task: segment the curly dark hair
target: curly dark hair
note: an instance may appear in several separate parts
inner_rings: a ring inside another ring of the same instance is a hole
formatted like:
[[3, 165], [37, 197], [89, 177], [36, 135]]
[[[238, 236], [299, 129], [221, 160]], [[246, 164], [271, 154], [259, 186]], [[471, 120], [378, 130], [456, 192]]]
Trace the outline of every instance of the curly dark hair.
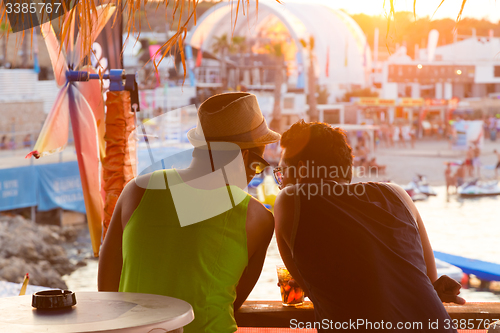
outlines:
[[292, 125], [288, 130], [283, 133], [281, 140], [281, 147], [287, 149], [287, 157], [285, 161], [288, 165], [298, 166], [299, 161], [314, 163], [315, 166], [336, 167], [342, 170], [348, 170], [345, 174], [347, 176], [345, 180], [351, 181], [352, 177], [352, 165], [353, 159], [352, 150], [347, 141], [345, 132], [340, 128], [332, 128], [329, 124], [318, 122], [311, 122], [307, 123], [301, 120]]

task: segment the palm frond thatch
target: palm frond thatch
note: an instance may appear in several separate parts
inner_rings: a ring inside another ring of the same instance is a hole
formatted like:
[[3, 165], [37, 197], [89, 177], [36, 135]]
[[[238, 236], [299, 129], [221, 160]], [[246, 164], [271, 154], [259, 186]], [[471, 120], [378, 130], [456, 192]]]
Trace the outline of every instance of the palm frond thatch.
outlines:
[[[69, 15], [69, 9], [63, 4], [66, 14], [60, 16], [52, 21], [53, 25], [57, 27], [56, 32], [57, 37], [61, 42], [61, 51], [63, 45], [69, 41], [73, 36], [69, 35], [73, 32], [70, 28], [75, 21], [80, 36], [79, 40], [81, 45], [75, 45], [80, 50], [82, 58], [89, 57], [92, 53], [91, 37], [92, 28], [96, 21], [97, 6], [103, 3], [117, 8], [117, 16], [122, 15], [124, 19], [124, 24], [127, 34], [127, 38], [132, 33], [140, 33], [142, 28], [140, 17], [146, 6], [153, 1], [147, 0], [78, 0], [75, 6], [76, 8], [75, 15]], [[183, 44], [188, 30], [188, 25], [192, 22], [196, 25], [196, 9], [200, 0], [154, 0], [157, 10], [161, 6], [171, 9], [172, 17], [166, 17], [166, 21], [176, 26], [176, 32], [159, 50], [162, 54], [161, 60], [168, 54], [173, 47], [178, 47], [184, 62]], [[8, 38], [9, 32], [12, 33], [8, 18], [7, 11], [5, 6], [0, 6], [0, 38]], [[245, 14], [245, 7], [250, 6], [250, 0], [229, 0], [237, 8], [242, 8]], [[33, 28], [22, 32], [22, 39], [26, 35], [25, 32], [33, 36]], [[231, 18], [234, 24], [238, 17], [238, 11], [236, 11], [236, 16]], [[61, 0], [50, 0], [54, 3], [65, 3]], [[255, 0], [255, 5], [258, 6], [258, 0]], [[159, 64], [153, 62], [155, 67]]]

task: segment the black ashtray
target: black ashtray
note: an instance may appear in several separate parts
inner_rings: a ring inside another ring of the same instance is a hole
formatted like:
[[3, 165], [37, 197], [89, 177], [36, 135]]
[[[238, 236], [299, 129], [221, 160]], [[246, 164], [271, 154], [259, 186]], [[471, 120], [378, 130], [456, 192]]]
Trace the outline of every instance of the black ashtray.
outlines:
[[37, 309], [61, 309], [70, 307], [77, 304], [76, 299], [74, 292], [67, 290], [48, 290], [35, 293], [32, 298], [32, 306]]

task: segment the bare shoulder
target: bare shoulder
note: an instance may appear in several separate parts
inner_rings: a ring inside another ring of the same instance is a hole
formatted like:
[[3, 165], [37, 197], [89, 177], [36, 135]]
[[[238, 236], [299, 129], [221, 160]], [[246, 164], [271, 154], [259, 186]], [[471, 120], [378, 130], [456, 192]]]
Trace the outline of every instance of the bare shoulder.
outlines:
[[276, 199], [275, 207], [278, 206], [278, 208], [287, 210], [291, 208], [293, 208], [295, 200], [294, 197], [299, 194], [299, 184], [295, 184], [295, 185], [286, 186], [285, 188], [280, 191]]
[[145, 174], [137, 177], [128, 182], [121, 193], [116, 206], [116, 209], [120, 209], [121, 213], [121, 220], [122, 226], [124, 229], [133, 213], [138, 206], [147, 188], [149, 180], [152, 174]]
[[281, 190], [276, 200], [274, 208], [275, 220], [275, 225], [276, 235], [285, 241], [289, 246], [291, 237], [293, 224], [295, 219], [295, 215], [297, 211], [295, 206], [296, 202], [296, 196], [300, 195], [299, 188], [300, 185], [296, 184], [297, 185], [288, 186]]
[[300, 195], [300, 184], [296, 184], [285, 187], [283, 190], [281, 190], [276, 199], [275, 206], [275, 217], [277, 225], [293, 221], [296, 201], [296, 197]]
[[255, 198], [251, 197], [248, 205], [246, 226], [247, 238], [247, 246], [249, 258], [260, 249], [265, 247], [266, 249], [274, 232], [274, 219], [273, 214], [258, 201]]
[[265, 225], [270, 224], [274, 225], [274, 219], [273, 215], [270, 210], [267, 209], [263, 204], [253, 197], [250, 197], [250, 201], [249, 201], [247, 214], [248, 220], [251, 224], [261, 225], [261, 224]]

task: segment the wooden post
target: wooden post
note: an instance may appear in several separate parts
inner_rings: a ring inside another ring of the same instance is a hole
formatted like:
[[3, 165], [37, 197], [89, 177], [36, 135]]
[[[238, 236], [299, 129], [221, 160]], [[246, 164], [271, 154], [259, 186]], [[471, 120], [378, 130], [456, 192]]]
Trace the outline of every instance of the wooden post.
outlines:
[[131, 106], [130, 93], [127, 91], [108, 91], [106, 103], [107, 110], [105, 123], [106, 125], [106, 132], [105, 136], [106, 146], [106, 156], [102, 164], [103, 168], [103, 176], [105, 195], [105, 199], [103, 229], [103, 240], [106, 234], [117, 200], [126, 184], [134, 177], [133, 169], [135, 165], [135, 145], [129, 144], [129, 136], [135, 128], [134, 115], [131, 111]]

